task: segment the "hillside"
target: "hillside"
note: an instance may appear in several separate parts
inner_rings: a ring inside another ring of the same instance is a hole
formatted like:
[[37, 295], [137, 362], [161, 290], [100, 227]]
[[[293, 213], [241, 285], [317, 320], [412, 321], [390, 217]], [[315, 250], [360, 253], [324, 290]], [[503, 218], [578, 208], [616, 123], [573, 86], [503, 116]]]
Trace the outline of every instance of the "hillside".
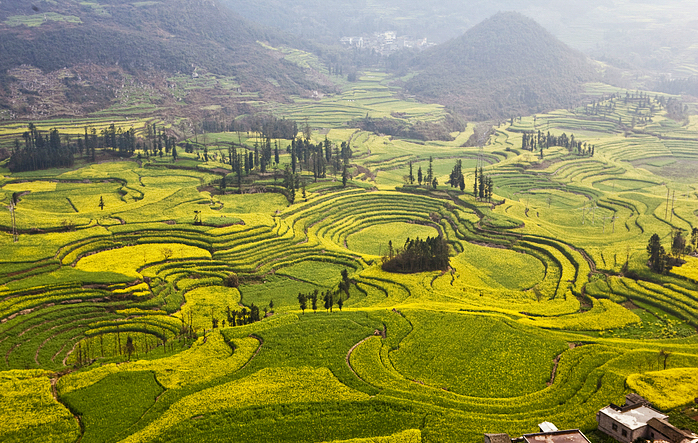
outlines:
[[411, 67], [420, 73], [406, 83], [406, 90], [427, 101], [440, 103], [453, 108], [470, 118], [480, 119], [503, 118], [569, 106], [573, 104], [583, 82], [593, 80], [596, 75], [591, 65], [583, 55], [571, 49], [554, 37], [534, 21], [518, 13], [509, 12], [497, 14], [474, 27], [461, 36], [422, 54], [411, 62]]
[[[672, 424], [698, 431], [694, 401], [698, 360], [698, 228], [695, 223], [698, 126], [694, 114], [675, 121], [678, 109], [695, 113], [696, 105], [666, 94], [595, 85], [596, 103], [501, 124], [484, 145], [467, 144], [475, 129], [471, 123], [449, 141], [406, 139], [340, 126], [341, 121], [369, 113], [373, 122], [388, 116], [436, 122], [442, 108], [390, 97], [387, 74], [361, 75], [340, 98], [299, 101], [277, 112], [328, 130], [312, 130], [303, 141], [294, 132], [264, 137], [244, 131], [198, 133], [175, 146], [142, 126], [123, 132], [104, 121], [88, 138], [73, 118], [35, 121], [26, 140], [27, 123], [0, 122], [0, 138], [20, 138], [19, 162], [0, 161], [0, 206], [15, 208], [0, 214], [0, 442], [171, 442], [482, 443], [484, 433], [530, 434], [545, 420], [563, 429], [579, 429], [598, 443], [596, 412], [633, 390], [669, 413]], [[657, 273], [648, 267], [648, 245], [660, 264], [669, 262], [663, 251], [684, 254], [685, 264]], [[465, 188], [448, 186], [458, 174]], [[423, 263], [436, 271], [413, 273]], [[543, 128], [540, 138], [527, 136]]]
[[[164, 77], [177, 73], [188, 76], [210, 73], [221, 76], [233, 77], [244, 91], [260, 91], [267, 96], [279, 96], [322, 88], [298, 66], [281, 60], [274, 52], [264, 48], [258, 41], [283, 42], [279, 36], [247, 22], [214, 0], [133, 2], [128, 0], [104, 0], [89, 2], [60, 0], [50, 3], [42, 2], [33, 7], [28, 2], [0, 2], [0, 74], [3, 78], [2, 101], [14, 114], [31, 116], [79, 113], [99, 109], [113, 101], [130, 75], [140, 82], [150, 82], [153, 77]], [[65, 103], [42, 110], [31, 109], [37, 100], [45, 100], [47, 94], [64, 94]], [[65, 109], [54, 109], [77, 101], [84, 105]], [[156, 89], [167, 90], [168, 85], [150, 85]], [[38, 68], [41, 72], [32, 72], [29, 67]], [[69, 67], [67, 72], [58, 71]]]

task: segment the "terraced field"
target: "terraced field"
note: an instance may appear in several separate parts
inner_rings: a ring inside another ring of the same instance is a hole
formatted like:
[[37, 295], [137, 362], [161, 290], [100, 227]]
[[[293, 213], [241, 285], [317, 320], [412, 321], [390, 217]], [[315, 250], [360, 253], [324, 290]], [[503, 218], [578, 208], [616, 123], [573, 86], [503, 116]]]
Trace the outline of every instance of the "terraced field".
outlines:
[[[417, 143], [341, 127], [354, 114], [400, 112], [427, 121], [438, 118], [443, 110], [396, 99], [381, 73], [369, 73], [339, 96], [281, 106], [277, 112], [312, 123], [314, 141], [349, 142], [354, 154], [347, 165], [353, 178], [345, 186], [330, 174], [315, 181], [308, 170], [301, 172], [306, 194], [291, 205], [271, 172], [245, 178], [244, 194], [239, 194], [230, 165], [186, 153], [174, 165], [171, 159], [118, 160], [60, 170], [13, 174], [2, 168], [0, 198], [5, 206], [16, 193], [18, 241], [13, 241], [10, 212], [0, 213], [0, 404], [1, 441], [135, 441], [476, 442], [487, 432], [530, 433], [546, 420], [565, 428], [595, 429], [595, 411], [635, 389], [663, 408], [678, 408], [695, 399], [695, 374], [698, 370], [698, 259], [691, 257], [667, 275], [652, 274], [647, 265], [647, 242], [655, 232], [669, 251], [672, 229], [693, 230], [698, 212], [698, 184], [688, 170], [669, 166], [698, 158], [696, 127], [671, 121], [653, 92], [648, 96], [653, 108], [637, 110], [648, 99], [605, 95], [596, 106], [525, 117], [495, 127], [485, 147], [461, 147], [473, 132], [471, 125], [452, 142]], [[450, 268], [444, 271], [394, 275], [381, 269], [382, 259], [413, 238], [442, 235], [450, 247]], [[560, 136], [563, 132], [596, 147], [591, 157], [557, 145], [531, 152], [521, 147], [524, 130]], [[477, 200], [472, 193], [476, 165], [495, 182], [492, 201]], [[427, 174], [430, 156], [437, 188], [404, 183], [410, 166]], [[444, 185], [457, 158], [463, 161], [464, 191]], [[296, 52], [285, 57], [312, 67], [315, 62]], [[229, 178], [227, 192], [219, 190], [223, 173]], [[231, 134], [215, 134], [221, 142], [237, 139]], [[301, 310], [299, 293], [311, 297]], [[283, 170], [291, 155], [283, 154], [279, 168]]]

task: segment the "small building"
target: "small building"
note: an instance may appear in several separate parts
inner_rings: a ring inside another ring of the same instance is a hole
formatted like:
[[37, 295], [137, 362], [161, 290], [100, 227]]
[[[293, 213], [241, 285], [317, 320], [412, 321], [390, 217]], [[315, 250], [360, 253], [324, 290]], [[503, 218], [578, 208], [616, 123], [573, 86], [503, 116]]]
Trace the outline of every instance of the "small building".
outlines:
[[630, 443], [639, 438], [655, 441], [663, 441], [671, 443], [698, 443], [698, 436], [689, 432], [680, 430], [665, 420], [669, 417], [652, 408], [644, 398], [636, 394], [629, 394], [626, 398], [625, 406], [619, 406], [612, 404], [600, 410], [597, 414], [598, 429], [621, 443]]
[[667, 416], [643, 404], [633, 404], [620, 407], [612, 404], [598, 411], [596, 418], [598, 425], [598, 429], [613, 438], [622, 443], [630, 443], [639, 438], [644, 438], [647, 434], [648, 422], [652, 419], [666, 419]]
[[573, 429], [571, 430], [559, 430], [548, 432], [544, 432], [532, 434], [526, 434], [522, 437], [525, 443], [590, 443], [586, 436], [578, 429]]
[[484, 443], [512, 443], [512, 441], [509, 435], [505, 433], [498, 433], [496, 434], [484, 434]]
[[484, 443], [590, 443], [586, 436], [578, 429], [566, 430], [561, 431], [553, 424], [547, 421], [539, 424], [540, 433], [526, 434], [521, 437], [513, 439], [506, 433], [490, 434], [484, 434]]
[[667, 421], [662, 419], [653, 418], [648, 422], [649, 432], [648, 439], [655, 441], [662, 440], [672, 443], [694, 443], [698, 442], [698, 436], [690, 432], [678, 429]]

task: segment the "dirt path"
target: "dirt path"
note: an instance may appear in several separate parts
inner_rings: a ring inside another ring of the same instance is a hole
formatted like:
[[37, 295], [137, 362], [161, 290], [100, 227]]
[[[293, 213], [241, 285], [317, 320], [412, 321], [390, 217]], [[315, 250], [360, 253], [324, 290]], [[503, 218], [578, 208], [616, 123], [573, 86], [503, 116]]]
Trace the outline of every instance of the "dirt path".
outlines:
[[258, 354], [260, 352], [264, 342], [262, 338], [259, 337], [252, 334], [251, 334], [247, 337], [253, 338], [259, 341], [259, 345], [256, 351], [255, 352], [245, 364], [245, 365], [240, 368], [240, 370], [245, 369], [250, 363]]
[[[72, 349], [66, 353], [66, 355], [63, 360], [62, 362], [63, 366], [67, 366], [67, 360], [69, 356], [73, 353], [79, 342], [79, 341], [74, 343]], [[55, 356], [54, 357], [55, 359]]]
[[[554, 363], [553, 369], [552, 371], [550, 380], [546, 383], [548, 385], [546, 386], [551, 386], [554, 382], [558, 365], [563, 353], [557, 355], [553, 361]], [[569, 349], [573, 349], [577, 346], [573, 343], [568, 343], [568, 344]]]
[[[71, 410], [58, 399], [56, 386], [58, 381], [62, 375], [60, 373], [58, 376], [50, 379], [51, 387], [51, 392], [54, 399], [59, 403], [63, 405], [66, 409]], [[84, 427], [81, 421], [80, 416], [72, 414], [80, 430], [80, 435], [76, 442], [76, 443], [80, 443], [84, 435]]]
[[562, 355], [563, 354], [558, 354], [560, 355], [556, 356], [554, 360], [553, 359], [554, 364], [550, 379], [547, 383], [546, 382], [547, 386], [551, 386], [554, 382], [556, 374], [557, 366], [558, 368], [559, 361]]
[[590, 272], [588, 276], [589, 277], [593, 274], [597, 272], [596, 265], [594, 261], [590, 258], [584, 250], [575, 248], [572, 245], [566, 244], [568, 246], [573, 250], [581, 255], [587, 262], [590, 268]]
[[346, 356], [346, 361], [347, 365], [354, 375], [362, 381], [366, 383], [368, 383], [360, 377], [357, 373], [352, 366], [350, 362], [350, 358], [353, 351], [359, 346], [368, 340], [377, 335], [373, 334], [372, 334], [354, 345], [348, 352]]

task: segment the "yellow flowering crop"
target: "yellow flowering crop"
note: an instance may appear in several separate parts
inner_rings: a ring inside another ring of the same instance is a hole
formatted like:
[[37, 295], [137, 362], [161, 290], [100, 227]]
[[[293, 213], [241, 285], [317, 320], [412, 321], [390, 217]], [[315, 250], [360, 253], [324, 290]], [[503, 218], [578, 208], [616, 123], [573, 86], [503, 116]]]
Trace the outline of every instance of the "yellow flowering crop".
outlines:
[[78, 425], [74, 418], [67, 408], [55, 400], [51, 393], [51, 383], [49, 377], [51, 373], [39, 370], [14, 370], [0, 372], [0, 441], [7, 442], [22, 442], [31, 441], [54, 442], [74, 442], [80, 434]]
[[667, 410], [690, 403], [694, 398], [698, 397], [698, 368], [678, 368], [659, 371], [648, 372], [643, 374], [633, 374], [628, 377], [627, 382], [628, 386], [647, 399], [662, 410]]
[[123, 440], [122, 443], [130, 443], [150, 441], [166, 429], [192, 417], [227, 409], [234, 409], [275, 404], [290, 404], [300, 402], [355, 401], [368, 400], [368, 395], [351, 389], [337, 380], [328, 368], [292, 367], [280, 367], [278, 368], [265, 368], [245, 378], [200, 391], [184, 398], [173, 405], [160, 417], [141, 431]]

